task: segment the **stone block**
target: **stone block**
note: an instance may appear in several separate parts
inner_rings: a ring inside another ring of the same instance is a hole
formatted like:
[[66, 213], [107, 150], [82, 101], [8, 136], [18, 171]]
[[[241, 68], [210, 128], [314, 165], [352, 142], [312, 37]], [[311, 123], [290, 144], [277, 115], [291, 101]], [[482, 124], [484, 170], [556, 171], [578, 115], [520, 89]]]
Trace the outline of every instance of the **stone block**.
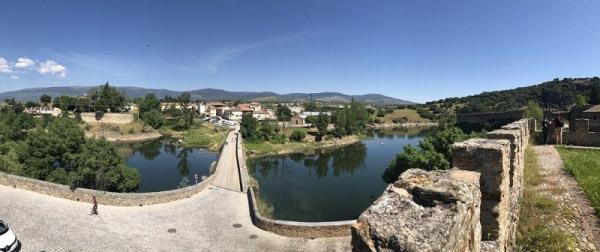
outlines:
[[382, 196], [364, 212], [360, 216], [357, 221], [352, 227], [352, 241], [355, 251], [479, 251], [481, 236], [479, 216], [480, 211], [481, 197], [479, 190], [479, 173], [454, 169], [442, 171], [426, 171], [419, 169], [410, 169], [401, 174], [396, 182], [388, 186]]
[[482, 197], [480, 218], [482, 229], [482, 236], [483, 240], [497, 240], [499, 245], [499, 250], [504, 250], [507, 239], [507, 235], [509, 223], [510, 195], [510, 144], [509, 140], [485, 139], [471, 139], [463, 142], [456, 143], [452, 146], [453, 152], [453, 165], [459, 169], [474, 171], [478, 171], [481, 173], [480, 180], [480, 188]]

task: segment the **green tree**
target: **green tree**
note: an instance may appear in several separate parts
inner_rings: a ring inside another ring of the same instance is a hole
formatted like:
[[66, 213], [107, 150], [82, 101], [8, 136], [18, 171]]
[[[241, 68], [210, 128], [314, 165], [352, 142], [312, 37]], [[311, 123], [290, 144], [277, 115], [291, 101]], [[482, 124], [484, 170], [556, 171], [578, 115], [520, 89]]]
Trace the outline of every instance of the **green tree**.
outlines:
[[310, 112], [318, 111], [318, 107], [316, 103], [317, 102], [311, 101], [310, 101], [304, 104], [304, 110], [307, 111], [312, 111]]
[[40, 98], [41, 105], [42, 103], [44, 107], [47, 107], [50, 102], [51, 104], [52, 99], [49, 95], [43, 94]]
[[178, 97], [178, 100], [182, 108], [182, 110], [186, 111], [191, 102], [191, 97], [190, 93], [184, 92]]
[[269, 141], [271, 140], [271, 137], [275, 135], [275, 127], [272, 123], [263, 121], [263, 122], [260, 123], [260, 130], [259, 130], [264, 140]]
[[533, 118], [539, 122], [543, 121], [544, 113], [542, 109], [537, 102], [533, 101], [529, 101], [524, 112], [524, 118]]
[[117, 150], [111, 143], [104, 139], [96, 140], [87, 140], [82, 146], [81, 151], [76, 157], [74, 164], [76, 177], [75, 175], [74, 183], [77, 185], [94, 189], [121, 192], [126, 192], [135, 190], [139, 184], [139, 174], [136, 169], [126, 166], [124, 160], [119, 155]]
[[243, 138], [254, 138], [257, 136], [258, 120], [251, 115], [253, 114], [248, 113], [244, 113], [242, 117], [242, 119], [240, 123], [240, 132]]
[[289, 138], [292, 141], [301, 142], [306, 136], [306, 132], [301, 130], [296, 130], [292, 132]]
[[318, 135], [318, 140], [321, 140], [323, 136], [325, 136], [327, 133], [327, 129], [330, 122], [330, 117], [326, 114], [321, 112], [317, 118], [315, 125], [317, 127]]
[[161, 113], [156, 109], [152, 109], [152, 110], [145, 112], [142, 113], [142, 119], [145, 123], [149, 125], [155, 129], [159, 129], [164, 123], [164, 119]]
[[581, 95], [577, 95], [575, 98], [575, 106], [578, 108], [583, 108], [587, 106], [587, 101], [585, 96]]
[[141, 99], [139, 107], [141, 113], [148, 112], [152, 110], [160, 110], [160, 102], [153, 93], [147, 93], [143, 99]]
[[279, 121], [289, 121], [292, 116], [292, 113], [290, 109], [286, 106], [278, 105], [277, 109], [276, 110], [276, 116]]
[[418, 149], [409, 145], [404, 147], [404, 152], [397, 154], [395, 159], [390, 164], [382, 176], [383, 180], [387, 183], [391, 183], [395, 181], [401, 173], [411, 168], [419, 168], [429, 170], [447, 169], [452, 162], [452, 151], [451, 147], [453, 143], [464, 140], [468, 138], [459, 128], [452, 127], [437, 132], [427, 137], [420, 141]]
[[593, 83], [592, 86], [590, 98], [590, 103], [595, 105], [600, 104], [600, 83]]
[[124, 107], [127, 97], [124, 95], [114, 87], [111, 87], [107, 81], [105, 84], [92, 90], [89, 96], [91, 100], [91, 104], [96, 111], [101, 111], [106, 112], [110, 110], [112, 112], [122, 111]]

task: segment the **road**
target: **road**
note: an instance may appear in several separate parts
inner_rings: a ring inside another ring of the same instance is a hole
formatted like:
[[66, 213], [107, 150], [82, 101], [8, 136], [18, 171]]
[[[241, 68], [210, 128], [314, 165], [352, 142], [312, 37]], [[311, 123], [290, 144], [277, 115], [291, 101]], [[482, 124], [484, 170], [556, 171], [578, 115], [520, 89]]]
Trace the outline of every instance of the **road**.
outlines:
[[226, 140], [227, 142], [224, 146], [221, 152], [217, 166], [212, 183], [214, 185], [226, 189], [234, 191], [241, 191], [239, 179], [239, 172], [237, 168], [236, 147], [236, 138], [239, 131], [239, 127], [237, 127], [228, 133]]

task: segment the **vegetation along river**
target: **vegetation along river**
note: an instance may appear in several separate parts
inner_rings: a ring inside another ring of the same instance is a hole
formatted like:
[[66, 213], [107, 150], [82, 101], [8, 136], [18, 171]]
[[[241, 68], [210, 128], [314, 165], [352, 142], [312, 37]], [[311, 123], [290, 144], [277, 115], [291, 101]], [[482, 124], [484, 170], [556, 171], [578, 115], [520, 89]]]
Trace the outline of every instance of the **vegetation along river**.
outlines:
[[402, 129], [371, 131], [366, 139], [358, 143], [341, 148], [317, 151], [317, 154], [295, 154], [266, 156], [249, 161], [250, 172], [256, 179], [259, 185], [259, 196], [268, 206], [268, 213], [271, 217], [282, 220], [301, 221], [334, 221], [356, 219], [382, 192], [387, 185], [380, 177], [396, 154], [403, 151], [403, 146], [409, 144], [416, 147], [421, 139], [432, 133], [436, 129], [411, 128]]

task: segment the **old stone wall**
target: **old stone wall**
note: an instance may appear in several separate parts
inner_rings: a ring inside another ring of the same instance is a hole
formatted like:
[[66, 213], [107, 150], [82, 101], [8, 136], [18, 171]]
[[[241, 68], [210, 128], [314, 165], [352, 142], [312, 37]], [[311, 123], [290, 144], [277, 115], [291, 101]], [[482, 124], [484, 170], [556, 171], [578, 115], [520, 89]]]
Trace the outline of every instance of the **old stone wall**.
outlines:
[[214, 176], [210, 176], [205, 180], [195, 185], [173, 190], [157, 192], [141, 193], [120, 193], [101, 191], [82, 188], [77, 188], [73, 189], [68, 186], [29, 178], [8, 174], [0, 172], [0, 185], [27, 190], [56, 197], [77, 201], [91, 202], [92, 196], [96, 196], [98, 203], [104, 205], [127, 206], [138, 206], [162, 203], [169, 202], [189, 197], [201, 191], [209, 185]]
[[95, 113], [81, 113], [80, 115], [83, 121], [87, 123], [97, 123], [120, 124], [127, 124], [133, 122], [134, 118], [134, 114], [132, 113], [104, 113], [102, 117], [97, 120], [96, 115]]
[[[412, 169], [403, 173], [369, 209], [362, 213], [357, 222], [353, 227], [353, 241], [357, 250], [380, 251], [390, 250], [401, 251], [513, 251], [515, 247], [517, 226], [519, 218], [519, 202], [522, 196], [523, 183], [524, 153], [530, 139], [531, 124], [529, 120], [521, 119], [486, 134], [486, 139], [471, 139], [453, 144], [453, 169], [446, 171], [427, 171]], [[472, 180], [464, 180], [469, 176]], [[463, 209], [470, 209], [471, 213]]]
[[266, 231], [272, 232], [281, 235], [291, 237], [313, 238], [326, 237], [336, 237], [349, 236], [351, 226], [356, 223], [356, 220], [339, 221], [329, 222], [300, 222], [281, 220], [276, 220], [265, 217], [261, 215], [256, 204], [256, 200], [253, 189], [250, 187], [247, 192], [251, 215], [254, 225]]
[[575, 127], [570, 131], [565, 131], [563, 134], [563, 143], [568, 145], [587, 146], [600, 146], [600, 132], [591, 131], [592, 129], [589, 119], [576, 119]]

